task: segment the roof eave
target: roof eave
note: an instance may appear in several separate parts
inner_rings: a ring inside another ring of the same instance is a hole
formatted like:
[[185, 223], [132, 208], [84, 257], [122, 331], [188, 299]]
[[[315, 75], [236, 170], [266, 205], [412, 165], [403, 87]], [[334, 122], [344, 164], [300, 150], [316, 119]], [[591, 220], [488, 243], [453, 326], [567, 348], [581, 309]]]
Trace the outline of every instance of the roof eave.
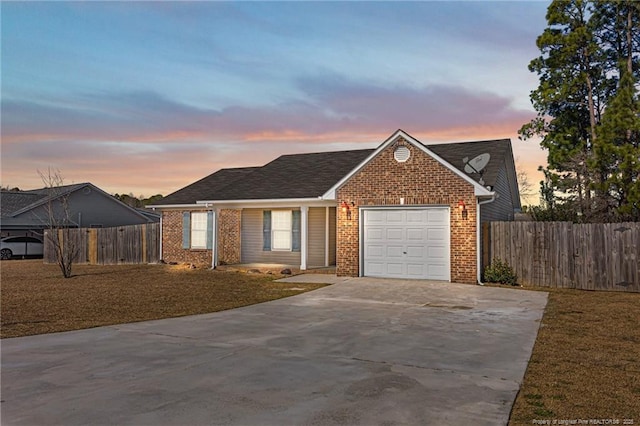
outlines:
[[400, 128], [388, 138], [370, 155], [321, 196], [321, 198], [331, 200], [337, 199], [337, 190], [363, 167], [383, 150], [392, 143], [399, 137], [402, 137], [410, 143], [418, 148], [463, 179], [469, 183], [474, 187], [474, 192], [475, 196], [492, 196], [494, 193], [478, 183], [438, 155], [414, 138], [402, 130]]

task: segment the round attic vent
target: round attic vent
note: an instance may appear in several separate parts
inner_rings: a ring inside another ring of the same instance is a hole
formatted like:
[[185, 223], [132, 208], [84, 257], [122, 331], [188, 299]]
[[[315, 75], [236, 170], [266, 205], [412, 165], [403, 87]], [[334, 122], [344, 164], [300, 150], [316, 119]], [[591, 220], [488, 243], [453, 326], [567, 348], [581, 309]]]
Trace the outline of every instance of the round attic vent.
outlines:
[[410, 150], [405, 146], [399, 146], [395, 149], [394, 153], [394, 157], [396, 161], [401, 163], [405, 162], [409, 159], [410, 155]]

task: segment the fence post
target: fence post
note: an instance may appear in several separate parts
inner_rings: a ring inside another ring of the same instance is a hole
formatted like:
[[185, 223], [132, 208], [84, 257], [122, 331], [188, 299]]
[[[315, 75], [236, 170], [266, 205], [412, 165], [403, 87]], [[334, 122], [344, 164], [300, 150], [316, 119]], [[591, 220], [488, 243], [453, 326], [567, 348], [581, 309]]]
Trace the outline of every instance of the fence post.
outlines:
[[89, 236], [88, 249], [89, 253], [88, 260], [89, 263], [94, 265], [98, 263], [98, 256], [97, 229], [89, 229]]

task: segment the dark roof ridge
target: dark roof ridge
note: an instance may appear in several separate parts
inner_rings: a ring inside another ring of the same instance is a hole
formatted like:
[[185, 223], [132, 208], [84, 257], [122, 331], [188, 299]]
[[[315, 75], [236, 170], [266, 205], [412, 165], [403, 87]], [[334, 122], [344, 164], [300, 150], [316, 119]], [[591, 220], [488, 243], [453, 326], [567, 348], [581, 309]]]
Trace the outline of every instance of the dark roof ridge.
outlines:
[[471, 141], [460, 141], [452, 142], [432, 143], [426, 144], [421, 142], [424, 146], [429, 147], [429, 146], [450, 145], [475, 144], [479, 143], [498, 142], [511, 142], [511, 138], [500, 138], [498, 139], [475, 140]]
[[319, 151], [306, 153], [288, 154], [284, 154], [279, 156], [278, 158], [285, 157], [296, 156], [311, 155], [330, 154], [347, 153], [351, 152], [368, 151], [372, 151], [376, 149], [374, 148], [361, 148], [359, 149], [342, 150], [326, 151]]

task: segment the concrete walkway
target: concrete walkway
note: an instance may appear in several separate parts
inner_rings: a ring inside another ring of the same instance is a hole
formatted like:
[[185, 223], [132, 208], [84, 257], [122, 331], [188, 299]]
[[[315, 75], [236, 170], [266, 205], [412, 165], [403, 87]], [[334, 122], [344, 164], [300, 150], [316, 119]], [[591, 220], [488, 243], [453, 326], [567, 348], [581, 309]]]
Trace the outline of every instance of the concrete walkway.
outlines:
[[347, 425], [393, 425], [498, 425], [506, 423], [529, 358], [546, 301], [546, 293], [420, 281], [402, 281], [358, 278], [345, 280], [313, 292], [258, 305], [211, 314], [12, 339], [2, 339], [2, 425], [78, 425], [119, 424], [142, 425]]

